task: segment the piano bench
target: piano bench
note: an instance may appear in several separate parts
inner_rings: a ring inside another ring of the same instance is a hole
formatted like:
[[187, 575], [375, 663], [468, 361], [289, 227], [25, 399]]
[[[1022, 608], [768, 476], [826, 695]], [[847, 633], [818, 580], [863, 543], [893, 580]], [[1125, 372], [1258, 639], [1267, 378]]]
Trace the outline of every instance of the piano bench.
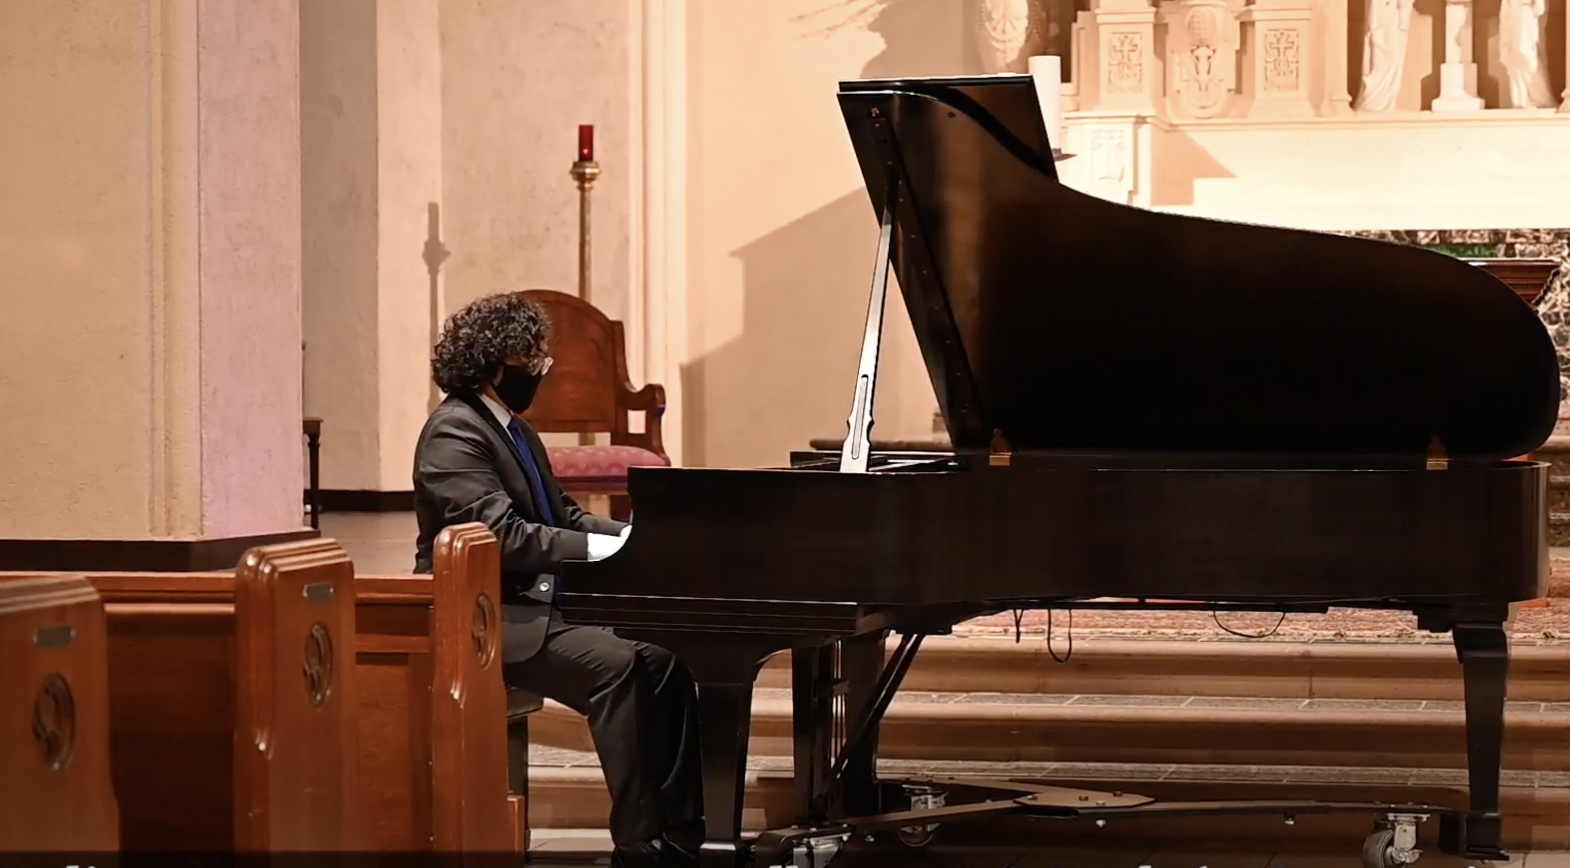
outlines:
[[528, 717], [543, 708], [543, 698], [522, 689], [508, 687], [506, 692], [507, 698], [507, 730], [509, 777], [509, 792], [526, 796], [527, 790], [529, 741], [528, 736]]
[[528, 717], [543, 708], [543, 700], [540, 696], [518, 688], [508, 687], [506, 691], [507, 703], [507, 718], [506, 722], [509, 806], [513, 816], [515, 845], [520, 853], [527, 852], [530, 838], [527, 810], [529, 764], [529, 740]]

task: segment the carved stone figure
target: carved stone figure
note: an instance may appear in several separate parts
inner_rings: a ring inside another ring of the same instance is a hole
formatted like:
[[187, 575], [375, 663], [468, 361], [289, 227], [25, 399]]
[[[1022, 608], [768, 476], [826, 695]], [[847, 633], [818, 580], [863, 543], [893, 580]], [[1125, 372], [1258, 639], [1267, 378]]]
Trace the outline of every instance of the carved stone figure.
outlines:
[[1501, 100], [1506, 108], [1551, 108], [1557, 105], [1550, 86], [1547, 67], [1545, 29], [1547, 13], [1546, 0], [1502, 0], [1499, 15], [1499, 45], [1500, 59], [1505, 71], [1505, 87], [1501, 89]]
[[1401, 85], [1413, 9], [1413, 0], [1367, 0], [1366, 9], [1361, 88], [1354, 105], [1355, 110], [1375, 112], [1394, 109]]
[[1027, 61], [1030, 56], [1047, 53], [1048, 41], [1048, 15], [1043, 0], [981, 0], [978, 4], [977, 41], [983, 67], [988, 74], [1008, 72], [1021, 73], [1027, 71]]

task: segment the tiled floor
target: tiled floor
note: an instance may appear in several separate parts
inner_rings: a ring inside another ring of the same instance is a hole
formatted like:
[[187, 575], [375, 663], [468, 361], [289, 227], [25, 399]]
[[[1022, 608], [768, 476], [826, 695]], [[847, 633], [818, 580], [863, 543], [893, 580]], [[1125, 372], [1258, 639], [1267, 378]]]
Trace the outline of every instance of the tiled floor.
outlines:
[[[1044, 781], [1069, 780], [1224, 782], [1327, 784], [1371, 784], [1434, 787], [1465, 787], [1466, 770], [1319, 766], [1260, 766], [1139, 763], [1034, 762], [995, 762], [971, 760], [920, 760], [880, 759], [878, 765], [880, 774], [892, 778], [968, 775]], [[593, 752], [533, 744], [530, 748], [530, 765], [537, 768], [597, 768], [600, 762]], [[1502, 784], [1509, 787], [1570, 788], [1570, 772], [1506, 770], [1502, 774]], [[750, 771], [785, 772], [791, 769], [792, 760], [785, 756], [749, 755], [747, 764]]]
[[414, 560], [414, 548], [417, 529], [413, 513], [324, 513], [321, 520], [321, 533], [337, 540], [354, 560], [357, 571], [380, 574], [406, 574], [412, 572]]

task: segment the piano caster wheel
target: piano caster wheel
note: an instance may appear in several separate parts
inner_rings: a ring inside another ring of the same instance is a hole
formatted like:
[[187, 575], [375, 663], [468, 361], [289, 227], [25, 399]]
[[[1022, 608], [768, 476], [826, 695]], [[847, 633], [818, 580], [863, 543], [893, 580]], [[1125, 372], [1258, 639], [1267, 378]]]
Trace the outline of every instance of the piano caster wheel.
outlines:
[[[910, 801], [910, 810], [915, 811], [933, 810], [945, 806], [946, 793], [940, 788], [916, 784], [905, 784], [903, 789]], [[925, 847], [932, 841], [938, 828], [938, 823], [901, 827], [897, 833], [899, 839], [906, 847], [917, 848]]]
[[1417, 824], [1425, 820], [1427, 816], [1391, 814], [1365, 841], [1362, 854], [1364, 868], [1403, 868], [1414, 863], [1419, 859], [1421, 852], [1417, 847]]

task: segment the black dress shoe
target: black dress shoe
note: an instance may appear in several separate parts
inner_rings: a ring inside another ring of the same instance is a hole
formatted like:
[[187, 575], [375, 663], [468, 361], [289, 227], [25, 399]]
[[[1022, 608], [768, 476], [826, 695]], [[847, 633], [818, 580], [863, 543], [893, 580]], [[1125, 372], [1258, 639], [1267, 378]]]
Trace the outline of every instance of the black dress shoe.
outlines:
[[696, 854], [704, 843], [706, 836], [706, 829], [704, 821], [700, 819], [677, 825], [664, 833], [664, 838], [666, 842], [689, 854]]
[[681, 848], [672, 845], [662, 840], [644, 842], [630, 846], [618, 846], [613, 850], [610, 861], [611, 868], [690, 868], [696, 864], [695, 857]]

